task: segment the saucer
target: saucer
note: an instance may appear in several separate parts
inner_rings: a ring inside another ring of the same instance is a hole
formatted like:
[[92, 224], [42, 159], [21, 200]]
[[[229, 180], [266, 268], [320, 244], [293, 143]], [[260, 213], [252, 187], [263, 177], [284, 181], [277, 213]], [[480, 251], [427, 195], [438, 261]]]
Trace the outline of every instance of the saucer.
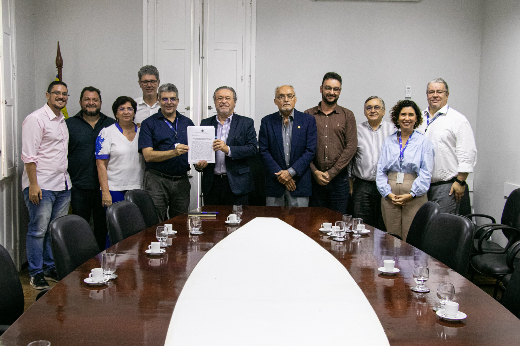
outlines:
[[94, 280], [90, 277], [88, 277], [83, 280], [83, 281], [89, 285], [105, 285], [107, 282], [107, 280], [97, 281], [92, 281]]
[[460, 311], [459, 310], [456, 317], [449, 317], [445, 315], [444, 309], [443, 309], [436, 311], [436, 315], [438, 316], [442, 319], [449, 321], [460, 321], [466, 318], [467, 316], [466, 314]]
[[173, 235], [177, 234], [177, 231], [173, 230], [169, 231], [168, 230], [168, 235]]
[[394, 267], [392, 272], [391, 270], [391, 272], [385, 271], [384, 267], [380, 267], [379, 266], [378, 271], [382, 273], [380, 274], [389, 275], [394, 275], [400, 272], [400, 269]]
[[362, 235], [370, 233], [370, 230], [368, 230], [364, 229], [366, 230], [361, 230], [357, 231], [357, 233]]
[[150, 249], [145, 250], [146, 253], [152, 255], [160, 255], [164, 253], [165, 253], [165, 249], [160, 249], [160, 251], [158, 252], [152, 252], [152, 250]]
[[225, 223], [229, 225], [239, 225], [241, 220], [237, 220], [236, 222], [227, 221], [226, 219]]
[[118, 276], [119, 275], [113, 274], [107, 274], [106, 277], [110, 280], [116, 279]]
[[331, 229], [327, 229], [321, 228], [318, 230], [323, 233], [330, 233], [331, 231]]

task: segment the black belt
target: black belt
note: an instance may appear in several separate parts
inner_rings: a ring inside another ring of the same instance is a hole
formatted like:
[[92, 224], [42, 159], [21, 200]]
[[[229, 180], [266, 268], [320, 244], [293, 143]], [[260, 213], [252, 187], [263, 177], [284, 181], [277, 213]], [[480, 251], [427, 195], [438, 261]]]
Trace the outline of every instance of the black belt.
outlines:
[[362, 179], [358, 177], [354, 177], [356, 181], [358, 180], [362, 182], [367, 184], [376, 185], [376, 181], [370, 181]]
[[434, 186], [445, 185], [443, 184], [448, 184], [452, 183], [451, 184], [456, 181], [456, 177], [453, 177], [453, 178], [447, 181], [440, 181], [433, 183], [430, 184], [430, 187]]
[[147, 169], [146, 171], [154, 175], [165, 178], [175, 181], [183, 179], [187, 177], [187, 175], [178, 176], [174, 176], [168, 175], [152, 169]]
[[225, 178], [227, 178], [227, 174], [225, 173], [221, 173], [223, 174], [214, 174], [215, 177], [218, 177], [222, 179]]

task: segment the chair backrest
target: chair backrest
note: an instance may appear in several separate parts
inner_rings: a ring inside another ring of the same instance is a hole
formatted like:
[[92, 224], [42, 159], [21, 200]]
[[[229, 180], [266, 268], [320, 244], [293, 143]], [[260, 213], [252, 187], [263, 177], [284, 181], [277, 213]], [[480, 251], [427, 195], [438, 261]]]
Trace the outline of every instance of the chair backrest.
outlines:
[[51, 243], [58, 279], [62, 279], [88, 260], [100, 253], [94, 234], [87, 221], [77, 215], [67, 215], [55, 219], [49, 224], [49, 228], [51, 239]]
[[0, 244], [0, 280], [2, 289], [0, 295], [0, 325], [11, 325], [24, 311], [24, 296], [22, 287], [17, 270], [7, 250]]
[[417, 248], [422, 250], [422, 242], [423, 236], [431, 220], [440, 213], [439, 205], [435, 202], [429, 201], [422, 205], [420, 209], [417, 212], [412, 222], [410, 227], [409, 232], [405, 241], [409, 244]]
[[125, 200], [133, 203], [137, 205], [142, 215], [146, 225], [146, 227], [150, 227], [159, 223], [160, 222], [156, 212], [155, 206], [153, 200], [151, 196], [147, 191], [138, 189], [127, 191], [125, 195]]
[[107, 225], [110, 238], [112, 245], [117, 243], [120, 241], [145, 229], [146, 225], [142, 215], [136, 204], [126, 201], [122, 201], [110, 205], [107, 209]]
[[422, 250], [448, 266], [460, 274], [466, 276], [469, 265], [471, 249], [473, 242], [473, 237], [474, 225], [470, 220], [462, 216], [450, 214], [445, 214], [441, 213], [430, 221], [422, 240]]
[[500, 303], [505, 307], [512, 313], [520, 319], [520, 269], [515, 269], [505, 291], [502, 296]]
[[[506, 201], [503, 211], [501, 219], [501, 223], [515, 228], [520, 229], [520, 188], [511, 192]], [[507, 236], [505, 229], [503, 233]]]

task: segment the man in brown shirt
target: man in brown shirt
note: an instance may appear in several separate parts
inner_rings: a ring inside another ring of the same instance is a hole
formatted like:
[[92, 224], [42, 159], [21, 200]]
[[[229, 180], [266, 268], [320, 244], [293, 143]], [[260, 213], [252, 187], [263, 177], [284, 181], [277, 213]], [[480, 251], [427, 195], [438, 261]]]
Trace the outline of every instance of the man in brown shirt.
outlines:
[[357, 130], [355, 118], [353, 112], [343, 107], [336, 105], [341, 92], [342, 78], [338, 73], [329, 72], [324, 75], [320, 90], [323, 100], [316, 106], [304, 112], [315, 116], [318, 135], [316, 155], [310, 166], [313, 174], [312, 195], [310, 201], [310, 206], [325, 207], [346, 214], [349, 192], [349, 181], [347, 166], [357, 151]]

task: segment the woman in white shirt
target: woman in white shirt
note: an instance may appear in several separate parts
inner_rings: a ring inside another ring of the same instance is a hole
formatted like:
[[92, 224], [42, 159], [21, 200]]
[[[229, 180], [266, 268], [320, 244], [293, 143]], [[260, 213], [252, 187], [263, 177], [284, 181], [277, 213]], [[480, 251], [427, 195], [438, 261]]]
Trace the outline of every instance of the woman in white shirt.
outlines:
[[129, 190], [142, 188], [144, 172], [144, 160], [142, 154], [139, 153], [138, 148], [139, 129], [134, 122], [137, 105], [135, 101], [131, 98], [126, 96], [119, 96], [112, 105], [113, 112], [116, 118], [116, 123], [101, 130], [96, 141], [96, 161], [102, 197], [103, 206], [106, 207], [116, 202], [124, 200], [124, 194]]

